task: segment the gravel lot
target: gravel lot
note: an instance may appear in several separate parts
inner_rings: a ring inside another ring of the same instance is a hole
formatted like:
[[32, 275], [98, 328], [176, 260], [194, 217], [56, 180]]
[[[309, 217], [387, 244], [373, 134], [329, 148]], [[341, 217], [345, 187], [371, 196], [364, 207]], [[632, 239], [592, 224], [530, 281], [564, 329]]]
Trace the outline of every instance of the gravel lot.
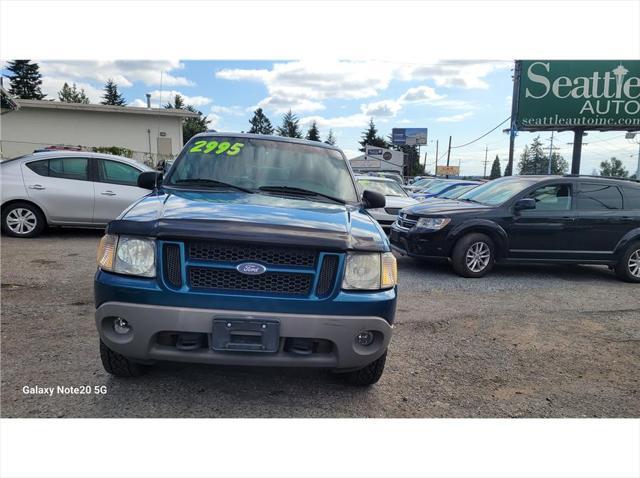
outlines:
[[[1, 311], [2, 417], [640, 417], [640, 286], [618, 282], [608, 269], [599, 267], [497, 267], [489, 277], [477, 281], [454, 276], [447, 265], [415, 262], [406, 258], [399, 258], [400, 294], [395, 335], [391, 345], [386, 371], [378, 385], [365, 390], [351, 387], [323, 371], [239, 368], [175, 364], [158, 364], [149, 375], [136, 379], [115, 379], [104, 372], [99, 359], [97, 334], [94, 327], [92, 281], [99, 231], [53, 230], [36, 239], [25, 240], [3, 237], [1, 255], [2, 306]], [[22, 392], [24, 386], [55, 387], [59, 386], [106, 386], [106, 394], [34, 396]]]

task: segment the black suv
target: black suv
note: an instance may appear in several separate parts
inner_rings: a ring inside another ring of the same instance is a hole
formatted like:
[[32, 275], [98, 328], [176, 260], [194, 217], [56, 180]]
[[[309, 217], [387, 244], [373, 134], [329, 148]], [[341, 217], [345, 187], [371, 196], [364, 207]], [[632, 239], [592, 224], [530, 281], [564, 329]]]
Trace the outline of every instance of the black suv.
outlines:
[[391, 244], [396, 251], [413, 257], [449, 259], [457, 273], [465, 277], [482, 277], [491, 270], [495, 262], [605, 264], [613, 268], [620, 279], [630, 282], [640, 282], [640, 183], [636, 181], [571, 175], [567, 176], [514, 176], [493, 180], [469, 191], [457, 199], [432, 205], [422, 203], [403, 209], [391, 229]]

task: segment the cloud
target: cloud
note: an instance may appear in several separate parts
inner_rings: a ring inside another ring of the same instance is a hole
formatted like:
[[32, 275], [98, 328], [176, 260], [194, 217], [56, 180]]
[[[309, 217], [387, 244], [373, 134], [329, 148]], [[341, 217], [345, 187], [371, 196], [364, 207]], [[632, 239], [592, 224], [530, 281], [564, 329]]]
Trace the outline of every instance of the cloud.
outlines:
[[[388, 88], [392, 80], [407, 81], [433, 81], [437, 87], [488, 88], [488, 83], [483, 79], [494, 70], [510, 67], [511, 63], [486, 60], [474, 61], [458, 60], [427, 65], [372, 61], [345, 61], [319, 62], [299, 61], [275, 63], [271, 69], [243, 69], [239, 68], [218, 70], [215, 74], [216, 78], [234, 81], [252, 81], [261, 83], [267, 88], [267, 96], [257, 105], [278, 112], [283, 112], [289, 109], [300, 111], [317, 111], [324, 108], [323, 101], [329, 99], [364, 99], [376, 96]], [[438, 94], [432, 87], [425, 85], [408, 89], [404, 95], [397, 100], [398, 104], [421, 101], [432, 102], [443, 99], [442, 106], [446, 106], [443, 95]], [[379, 108], [380, 113], [387, 114], [399, 111], [397, 105], [386, 104], [386, 108]]]
[[232, 106], [212, 105], [210, 109], [211, 112], [217, 114], [223, 114], [227, 115], [240, 116], [244, 115], [244, 111], [242, 107], [238, 106]]
[[368, 116], [383, 117], [393, 117], [399, 112], [402, 107], [401, 101], [389, 100], [383, 100], [381, 101], [375, 102], [367, 104], [361, 106], [361, 109], [364, 114]]
[[317, 111], [324, 108], [322, 101], [328, 99], [362, 99], [375, 96], [387, 88], [393, 77], [394, 66], [385, 63], [377, 62], [347, 61], [315, 62], [294, 61], [296, 62], [275, 63], [271, 69], [221, 69], [214, 74], [217, 78], [236, 81], [256, 81], [265, 85], [268, 95], [257, 105], [278, 112], [283, 112], [289, 109], [296, 111]]
[[45, 76], [64, 78], [69, 82], [96, 81], [103, 83], [112, 78], [119, 86], [124, 88], [132, 86], [134, 82], [140, 81], [149, 86], [155, 85], [172, 86], [195, 86], [194, 82], [182, 76], [175, 76], [172, 71], [184, 68], [183, 64], [177, 61], [142, 60], [137, 61], [120, 60], [116, 61], [43, 61], [39, 63], [41, 73]]
[[436, 93], [434, 89], [428, 86], [419, 86], [417, 87], [409, 88], [399, 99], [400, 101], [407, 102], [427, 102], [442, 99], [445, 97]]
[[437, 123], [438, 122], [457, 122], [462, 121], [467, 118], [473, 115], [473, 112], [468, 112], [447, 116], [443, 116], [436, 118]]
[[307, 116], [300, 119], [300, 124], [304, 126], [311, 124], [311, 122], [316, 121], [319, 128], [323, 129], [336, 128], [358, 128], [367, 126], [370, 116], [361, 113], [357, 113], [352, 115], [334, 117], [332, 118], [325, 118], [321, 116]]
[[483, 79], [489, 74], [498, 69], [503, 69], [511, 67], [511, 63], [498, 61], [451, 61], [438, 63], [431, 65], [407, 65], [400, 67], [398, 75], [400, 79], [407, 81], [416, 80], [430, 80], [434, 81], [436, 86], [447, 87], [449, 88], [456, 87], [468, 89], [487, 89], [490, 85]]

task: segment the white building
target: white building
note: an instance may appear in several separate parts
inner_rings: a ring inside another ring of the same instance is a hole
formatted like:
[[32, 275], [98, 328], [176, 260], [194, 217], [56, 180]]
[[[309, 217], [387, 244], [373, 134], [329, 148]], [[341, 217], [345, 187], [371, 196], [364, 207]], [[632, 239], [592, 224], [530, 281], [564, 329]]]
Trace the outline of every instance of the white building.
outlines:
[[365, 147], [365, 154], [356, 157], [349, 160], [354, 171], [370, 172], [368, 171], [392, 171], [404, 176], [404, 170], [405, 156], [404, 152], [371, 146]]
[[0, 158], [10, 158], [33, 152], [34, 150], [54, 146], [71, 146], [86, 150], [94, 148], [114, 146], [131, 150], [133, 159], [149, 163], [175, 156], [183, 147], [182, 122], [186, 117], [196, 117], [197, 113], [175, 109], [169, 109], [111, 106], [95, 104], [81, 104], [41, 100], [25, 100], [8, 98], [3, 90], [4, 101], [0, 121]]

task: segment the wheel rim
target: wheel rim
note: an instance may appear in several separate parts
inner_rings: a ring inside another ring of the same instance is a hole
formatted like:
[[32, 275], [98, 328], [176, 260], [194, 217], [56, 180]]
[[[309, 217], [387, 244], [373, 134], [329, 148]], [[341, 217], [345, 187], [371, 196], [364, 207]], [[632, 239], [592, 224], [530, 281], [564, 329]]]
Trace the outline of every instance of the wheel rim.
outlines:
[[22, 208], [17, 208], [12, 210], [7, 214], [6, 221], [7, 227], [15, 234], [23, 235], [31, 233], [36, 227], [37, 223], [37, 219], [34, 213], [28, 209]]
[[468, 248], [466, 256], [466, 267], [473, 272], [481, 272], [488, 266], [491, 256], [491, 251], [487, 243], [480, 241], [475, 243], [474, 243]]
[[632, 276], [637, 277], [635, 278], [640, 278], [640, 248], [631, 254], [628, 263], [628, 268]]

